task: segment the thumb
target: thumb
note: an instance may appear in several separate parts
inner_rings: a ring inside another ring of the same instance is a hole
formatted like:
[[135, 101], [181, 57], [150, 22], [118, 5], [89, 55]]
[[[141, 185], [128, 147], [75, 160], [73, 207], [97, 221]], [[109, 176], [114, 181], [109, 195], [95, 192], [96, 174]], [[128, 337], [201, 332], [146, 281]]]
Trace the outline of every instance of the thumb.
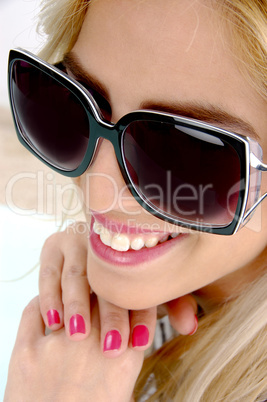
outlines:
[[170, 322], [173, 327], [179, 334], [184, 335], [192, 335], [196, 332], [198, 325], [198, 320], [196, 315], [197, 311], [197, 303], [195, 299], [189, 294], [173, 300], [167, 303], [167, 308]]

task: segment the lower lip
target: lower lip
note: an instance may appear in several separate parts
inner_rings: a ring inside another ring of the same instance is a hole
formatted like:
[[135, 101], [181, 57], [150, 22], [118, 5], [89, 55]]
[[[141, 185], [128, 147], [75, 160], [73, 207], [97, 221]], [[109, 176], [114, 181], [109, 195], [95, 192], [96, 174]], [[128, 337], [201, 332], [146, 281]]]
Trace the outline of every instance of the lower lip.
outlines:
[[104, 245], [100, 239], [100, 236], [95, 233], [93, 229], [94, 218], [92, 217], [91, 221], [90, 236], [89, 241], [93, 253], [102, 260], [116, 266], [133, 266], [141, 264], [153, 260], [162, 256], [171, 249], [179, 242], [181, 242], [184, 238], [188, 236], [187, 234], [179, 234], [179, 236], [171, 240], [169, 240], [154, 247], [150, 248], [145, 247], [137, 251], [129, 249], [128, 251], [122, 252], [115, 250], [108, 246]]

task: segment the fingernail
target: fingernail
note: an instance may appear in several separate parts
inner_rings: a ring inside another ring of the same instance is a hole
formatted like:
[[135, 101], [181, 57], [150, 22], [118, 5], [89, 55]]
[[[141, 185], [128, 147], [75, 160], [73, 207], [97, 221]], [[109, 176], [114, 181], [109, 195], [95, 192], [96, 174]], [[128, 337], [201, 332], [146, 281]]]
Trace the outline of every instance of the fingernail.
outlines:
[[51, 326], [55, 324], [61, 323], [60, 322], [60, 317], [58, 311], [54, 309], [52, 309], [47, 312], [48, 325]]
[[70, 323], [69, 327], [70, 335], [76, 334], [77, 333], [81, 333], [85, 334], [86, 330], [85, 329], [85, 322], [82, 316], [83, 315], [75, 314], [70, 319]]
[[198, 327], [198, 319], [196, 315], [195, 316], [195, 325], [193, 330], [187, 335], [192, 335], [197, 331]]
[[122, 340], [119, 331], [115, 330], [108, 331], [105, 337], [104, 344], [103, 348], [104, 352], [113, 350], [117, 350], [120, 349]]
[[134, 347], [138, 347], [147, 345], [149, 340], [149, 332], [148, 328], [144, 325], [138, 325], [134, 327], [132, 334], [132, 346]]

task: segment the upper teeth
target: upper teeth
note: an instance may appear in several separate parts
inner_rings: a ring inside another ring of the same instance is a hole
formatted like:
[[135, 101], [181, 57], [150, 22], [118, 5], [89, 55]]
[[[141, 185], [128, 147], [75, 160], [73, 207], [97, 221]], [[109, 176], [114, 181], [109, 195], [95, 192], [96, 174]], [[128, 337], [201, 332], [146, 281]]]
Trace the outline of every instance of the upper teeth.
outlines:
[[[125, 234], [121, 233], [113, 233], [106, 228], [98, 222], [94, 222], [93, 226], [93, 230], [96, 234], [100, 235], [100, 238], [103, 244], [110, 247], [115, 250], [120, 251], [128, 251], [130, 248], [134, 250], [139, 250], [146, 246], [148, 248], [156, 246], [158, 242], [162, 243], [167, 240], [169, 236], [168, 234], [161, 238], [157, 236], [153, 235], [151, 237], [144, 239], [141, 235], [137, 235], [131, 239]], [[170, 236], [174, 237], [178, 236], [178, 233], [174, 233]]]

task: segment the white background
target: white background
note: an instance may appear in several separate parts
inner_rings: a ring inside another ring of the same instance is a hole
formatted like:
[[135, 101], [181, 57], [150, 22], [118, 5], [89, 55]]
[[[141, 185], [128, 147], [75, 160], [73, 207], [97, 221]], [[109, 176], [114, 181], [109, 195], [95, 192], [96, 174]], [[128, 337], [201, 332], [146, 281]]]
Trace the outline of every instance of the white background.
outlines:
[[0, 0], [0, 106], [8, 106], [7, 85], [7, 63], [9, 50], [13, 47], [23, 47], [34, 52], [39, 48], [43, 39], [36, 34], [36, 25], [37, 21], [36, 16], [40, 7], [40, 0]]

